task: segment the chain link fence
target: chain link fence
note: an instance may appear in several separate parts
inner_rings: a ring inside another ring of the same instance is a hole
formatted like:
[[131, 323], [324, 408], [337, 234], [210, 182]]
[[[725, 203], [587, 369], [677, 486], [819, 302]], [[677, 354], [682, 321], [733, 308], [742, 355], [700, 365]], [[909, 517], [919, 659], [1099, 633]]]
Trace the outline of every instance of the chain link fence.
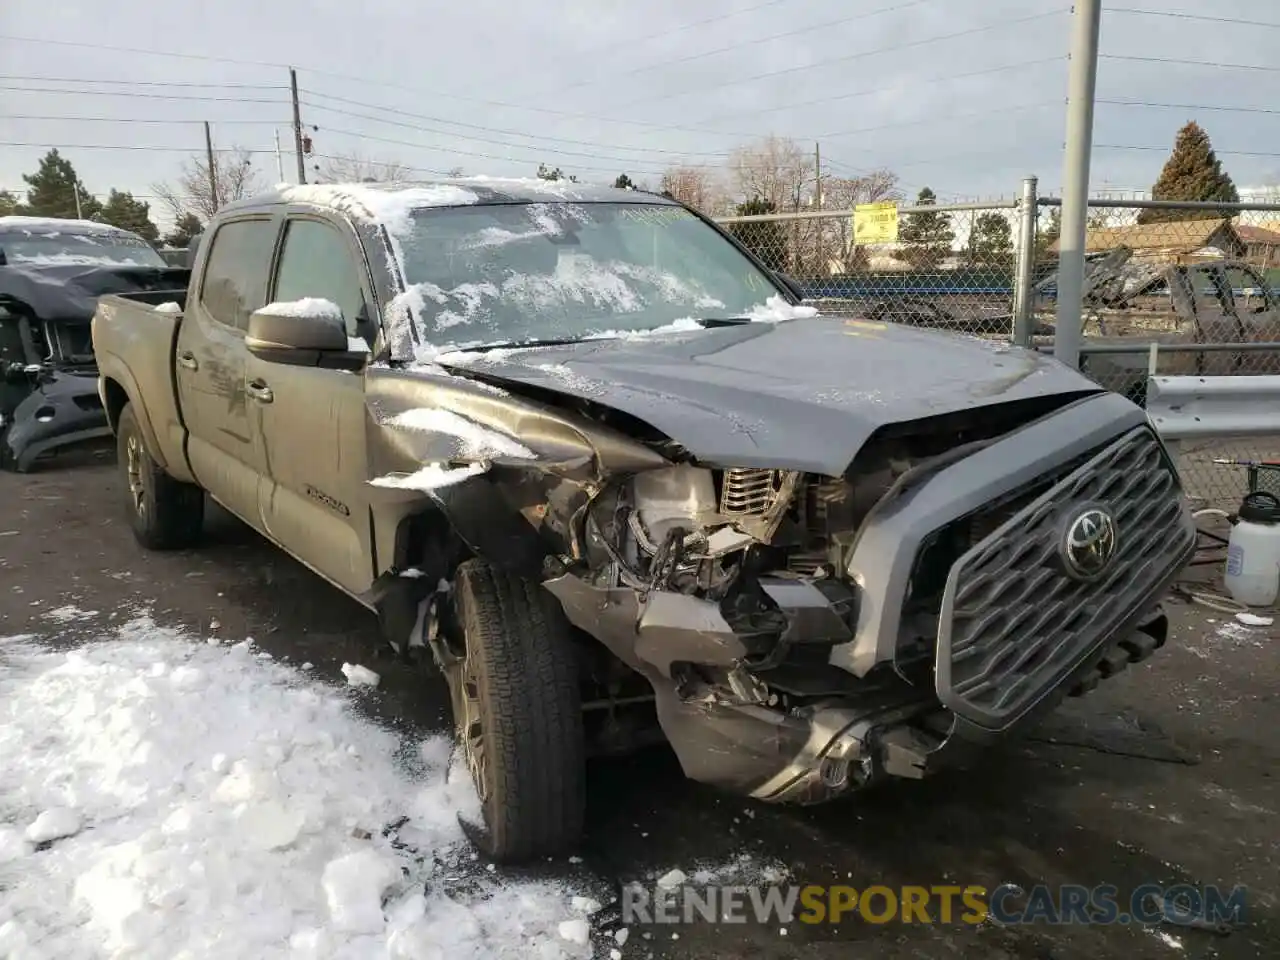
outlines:
[[[1280, 267], [1280, 203], [1180, 203], [1132, 199], [1091, 200], [1087, 229], [1081, 370], [1099, 383], [1142, 404], [1148, 375], [1280, 375]], [[720, 222], [772, 269], [789, 275], [816, 305], [831, 314], [903, 323], [1020, 342], [1051, 352], [1054, 335], [1060, 199], [1036, 196], [1035, 180], [1027, 180], [1018, 199], [898, 207], [896, 241], [856, 243], [854, 210], [721, 218]], [[1214, 461], [1280, 459], [1279, 436], [1179, 443], [1180, 468], [1190, 497], [1206, 506], [1233, 507], [1247, 489], [1248, 467]]]

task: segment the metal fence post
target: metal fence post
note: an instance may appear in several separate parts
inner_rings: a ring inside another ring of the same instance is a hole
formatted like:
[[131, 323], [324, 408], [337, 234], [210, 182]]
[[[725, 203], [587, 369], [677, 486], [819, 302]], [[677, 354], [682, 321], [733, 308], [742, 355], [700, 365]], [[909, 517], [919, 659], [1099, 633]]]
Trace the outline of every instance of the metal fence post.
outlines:
[[1031, 176], [1023, 179], [1019, 207], [1019, 230], [1014, 272], [1012, 341], [1018, 346], [1030, 346], [1034, 311], [1034, 292], [1033, 285], [1036, 248], [1038, 213], [1037, 177]]
[[1082, 332], [1082, 302], [1093, 119], [1102, 0], [1075, 0], [1068, 86], [1068, 99], [1063, 174], [1063, 188], [1054, 354], [1056, 359], [1078, 369]]

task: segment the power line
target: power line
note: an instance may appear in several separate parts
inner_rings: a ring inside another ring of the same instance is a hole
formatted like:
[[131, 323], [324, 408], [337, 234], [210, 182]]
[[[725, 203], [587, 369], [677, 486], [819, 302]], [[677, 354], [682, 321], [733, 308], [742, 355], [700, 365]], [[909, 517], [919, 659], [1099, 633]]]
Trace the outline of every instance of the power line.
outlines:
[[[535, 156], [525, 157], [503, 156], [460, 149], [449, 146], [439, 146], [365, 134], [347, 130], [321, 127], [318, 132], [353, 137], [359, 139], [443, 153], [497, 161], [535, 163], [546, 159], [545, 155], [541, 157]], [[637, 169], [644, 163], [643, 158], [623, 158], [597, 154], [570, 154], [564, 151], [558, 151], [566, 155], [573, 155], [600, 161], [610, 161]], [[577, 169], [608, 172], [617, 168], [575, 163]], [[681, 165], [710, 167], [718, 164], [694, 164], [690, 163]], [[526, 150], [535, 149], [524, 145], [511, 145]], [[647, 169], [643, 172], [656, 173], [662, 171], [654, 169]], [[548, 148], [547, 153], [556, 153]]]
[[689, 95], [797, 73], [868, 57], [981, 34], [1047, 18], [1067, 12], [1067, 8], [1058, 7], [1050, 10], [917, 40], [912, 40], [817, 61], [811, 63], [764, 72], [743, 78], [738, 78], [712, 84], [701, 84], [695, 89], [664, 93], [617, 105], [617, 109]]
[[742, 41], [726, 46], [655, 63], [572, 83], [565, 86], [546, 91], [541, 95], [550, 95], [581, 87], [592, 86], [649, 71], [695, 61], [762, 43], [772, 42], [822, 29], [844, 25], [882, 14], [899, 11], [929, 3], [934, 0], [908, 0], [906, 2], [802, 27], [781, 33], [774, 33], [762, 38]]
[[[455, 94], [414, 86], [369, 79], [364, 77], [306, 66], [298, 66], [296, 70], [316, 76], [432, 97], [488, 106], [493, 106], [552, 116], [579, 118], [661, 130], [688, 129], [670, 125], [605, 116], [578, 113], [541, 106], [533, 106]], [[126, 53], [249, 66], [288, 69], [288, 64], [192, 54], [83, 42], [37, 38], [0, 34], [0, 40], [75, 47]], [[712, 134], [726, 136], [735, 134]]]
[[[160, 119], [128, 117], [85, 117], [9, 114], [0, 114], [0, 119], [47, 121], [165, 124], [201, 124], [204, 120], [178, 119]], [[290, 122], [286, 120], [256, 119], [221, 119], [208, 122], [224, 125], [264, 124], [278, 126], [286, 126]]]
[[965, 73], [941, 75], [920, 80], [913, 79], [892, 85], [839, 94], [807, 101], [789, 102], [772, 107], [763, 107], [697, 120], [698, 124], [718, 123], [722, 120], [740, 116], [755, 116], [785, 110], [792, 110], [839, 101], [941, 83], [949, 82], [1050, 63], [1065, 62], [1065, 55], [1049, 57], [998, 66]]
[[[565, 138], [546, 137], [509, 130], [444, 119], [313, 92], [305, 89], [304, 94], [320, 97], [347, 104], [361, 106], [419, 120], [493, 133], [576, 146], [597, 147], [604, 146], [608, 149], [627, 150], [683, 156], [693, 155], [728, 156], [725, 152], [714, 153], [691, 152], [608, 145]], [[526, 144], [510, 144], [488, 138], [463, 134], [449, 130], [436, 130], [416, 124], [411, 124], [329, 106], [304, 99], [301, 103], [308, 108], [409, 129], [508, 146], [531, 146]]]
[[1061, 105], [1061, 99], [1018, 105], [1005, 105], [980, 111], [961, 114], [950, 114], [945, 117], [929, 117], [908, 121], [903, 121], [821, 134], [814, 139], [823, 140], [834, 139], [839, 137], [904, 127], [943, 123], [952, 120], [977, 118], [996, 114], [1035, 109], [1040, 109], [1046, 106]]
[[0, 80], [15, 80], [37, 82], [75, 83], [159, 87], [232, 89], [289, 90], [289, 86], [280, 84], [220, 83], [204, 83], [189, 81], [157, 81], [121, 80], [101, 78], [67, 77], [51, 77], [20, 75], [0, 75]]
[[[117, 144], [74, 144], [60, 143], [56, 144], [10, 141], [0, 141], [0, 146], [66, 150], [113, 150], [188, 153], [199, 153], [199, 148], [155, 145]], [[215, 148], [214, 152], [220, 153], [251, 154], [273, 154], [275, 150], [263, 149], [236, 148]]]
[[1219, 105], [1207, 105], [1166, 103], [1147, 101], [1109, 99], [1097, 98], [1095, 103], [1124, 106], [1136, 106], [1150, 108], [1177, 109], [1196, 111], [1210, 111], [1233, 112], [1252, 114], [1280, 114], [1280, 110], [1276, 109]]
[[134, 91], [60, 89], [56, 88], [19, 86], [0, 84], [0, 90], [19, 92], [84, 96], [96, 96], [138, 99], [154, 99], [180, 101], [280, 104], [288, 102], [280, 98], [265, 99], [261, 98], [247, 98], [235, 96], [209, 96], [178, 94], [145, 93]]
[[[1094, 144], [1095, 149], [1146, 151], [1169, 152], [1168, 145], [1160, 146], [1127, 145], [1119, 144]], [[1240, 151], [1222, 150], [1215, 148], [1214, 153], [1218, 155], [1260, 157], [1280, 157], [1280, 152], [1250, 151]]]
[[[694, 28], [730, 19], [770, 7], [792, 2], [794, 0], [766, 0], [752, 6], [738, 9], [722, 14], [683, 24], [637, 38], [628, 38], [615, 43], [595, 48], [595, 54], [602, 54], [621, 49], [633, 49], [652, 40], [683, 33]], [[507, 78], [520, 75], [515, 73], [508, 73]]]
[[0, 40], [111, 51], [141, 55], [166, 57], [178, 59], [263, 67], [282, 68], [288, 65], [279, 63], [159, 50], [58, 39], [27, 37], [4, 34], [0, 34]]
[[1152, 63], [1165, 65], [1194, 66], [1222, 69], [1234, 69], [1270, 72], [1280, 72], [1280, 67], [1250, 64], [1194, 60], [1186, 60], [1174, 58], [1111, 54], [1100, 54], [1099, 59]]
[[1177, 12], [1115, 7], [1113, 8], [1104, 8], [1104, 12], [1111, 14], [1118, 14], [1137, 15], [1194, 21], [1241, 25], [1269, 28], [1280, 28], [1280, 22], [1271, 22]]

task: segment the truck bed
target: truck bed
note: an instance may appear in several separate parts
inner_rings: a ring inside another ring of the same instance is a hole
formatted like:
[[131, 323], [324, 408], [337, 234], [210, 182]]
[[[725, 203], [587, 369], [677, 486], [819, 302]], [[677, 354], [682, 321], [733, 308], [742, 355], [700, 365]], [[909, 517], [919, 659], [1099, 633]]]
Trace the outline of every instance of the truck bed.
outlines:
[[[142, 291], [101, 296], [93, 321], [92, 337], [99, 371], [99, 390], [114, 430], [125, 402], [132, 402], [156, 461], [177, 479], [188, 479], [184, 450], [185, 432], [177, 399], [174, 363], [176, 344], [186, 298], [186, 289]], [[160, 310], [160, 304], [175, 303], [180, 310]]]

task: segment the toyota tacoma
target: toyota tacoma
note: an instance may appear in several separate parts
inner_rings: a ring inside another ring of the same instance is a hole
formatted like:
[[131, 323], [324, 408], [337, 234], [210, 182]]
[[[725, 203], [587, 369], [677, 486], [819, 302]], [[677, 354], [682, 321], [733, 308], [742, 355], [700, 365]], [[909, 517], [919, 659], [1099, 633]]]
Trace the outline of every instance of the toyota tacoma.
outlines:
[[186, 548], [198, 539], [207, 495], [379, 616], [391, 644], [443, 672], [450, 688], [457, 741], [483, 806], [474, 834], [492, 857], [513, 861], [570, 849], [582, 829], [586, 757], [665, 736], [690, 778], [769, 802], [813, 803], [889, 778], [912, 778], [1027, 725], [1069, 693], [1080, 693], [1163, 645], [1167, 631], [1160, 598], [1193, 553], [1194, 531], [1171, 459], [1139, 408], [1051, 359], [995, 342], [888, 323], [823, 317], [800, 301], [795, 288], [704, 215], [661, 196], [571, 184], [470, 178], [419, 184], [290, 186], [221, 209], [198, 246], [188, 290], [166, 304], [147, 294], [102, 297], [93, 325], [102, 399], [116, 434], [133, 533], [147, 548]]

